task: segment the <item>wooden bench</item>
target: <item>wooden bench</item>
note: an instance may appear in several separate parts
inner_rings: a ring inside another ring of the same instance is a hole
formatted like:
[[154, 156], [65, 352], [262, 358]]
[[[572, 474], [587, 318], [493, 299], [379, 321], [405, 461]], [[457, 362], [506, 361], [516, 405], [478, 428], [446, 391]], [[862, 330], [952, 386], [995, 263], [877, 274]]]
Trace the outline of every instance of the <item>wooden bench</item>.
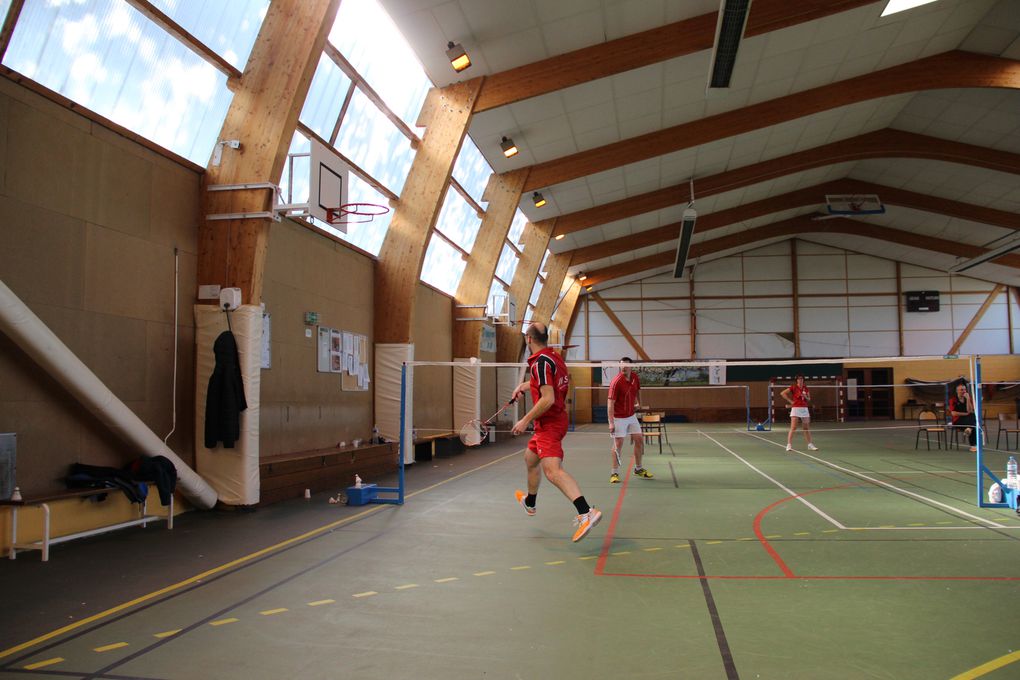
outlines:
[[[51, 515], [50, 504], [67, 499], [79, 498], [83, 500], [101, 495], [123, 493], [118, 488], [102, 488], [74, 489], [25, 498], [19, 501], [0, 500], [0, 507], [7, 506], [11, 508], [11, 523], [9, 559], [16, 559], [16, 553], [20, 550], [41, 550], [41, 561], [45, 562], [49, 560], [49, 549], [52, 545], [133, 526], [145, 526], [150, 522], [166, 520], [168, 529], [173, 529], [174, 502], [172, 493], [166, 516], [148, 514], [147, 507], [148, 497], [153, 491], [151, 487], [145, 501], [137, 502], [139, 518], [60, 536], [51, 536]], [[40, 508], [43, 513], [43, 535], [41, 540], [27, 543], [18, 543], [18, 520], [19, 508], [32, 507]]]
[[427, 461], [437, 457], [446, 457], [461, 452], [463, 448], [458, 433], [453, 431], [445, 431], [417, 437], [413, 440], [415, 461]]
[[315, 492], [343, 489], [353, 484], [355, 473], [370, 484], [377, 478], [396, 471], [398, 464], [396, 443], [380, 444], [367, 444], [357, 447], [335, 447], [267, 456], [260, 459], [260, 504], [266, 504], [303, 496], [305, 488]]

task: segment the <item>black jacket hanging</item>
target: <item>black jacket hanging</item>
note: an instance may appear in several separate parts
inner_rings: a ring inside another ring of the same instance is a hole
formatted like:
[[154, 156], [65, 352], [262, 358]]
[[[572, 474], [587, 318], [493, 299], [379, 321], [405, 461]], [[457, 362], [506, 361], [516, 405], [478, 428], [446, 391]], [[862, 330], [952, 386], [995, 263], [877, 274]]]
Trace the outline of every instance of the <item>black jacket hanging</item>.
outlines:
[[206, 448], [215, 448], [221, 440], [225, 448], [232, 448], [240, 435], [240, 413], [247, 408], [236, 341], [231, 331], [227, 330], [220, 334], [214, 343], [215, 367], [209, 381], [206, 403], [204, 444]]

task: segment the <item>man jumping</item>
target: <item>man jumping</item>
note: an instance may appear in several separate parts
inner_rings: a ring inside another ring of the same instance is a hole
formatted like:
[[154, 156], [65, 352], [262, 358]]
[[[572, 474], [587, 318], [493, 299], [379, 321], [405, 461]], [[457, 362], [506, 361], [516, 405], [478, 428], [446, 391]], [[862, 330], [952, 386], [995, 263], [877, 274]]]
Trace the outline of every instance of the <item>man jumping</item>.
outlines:
[[530, 390], [534, 406], [513, 426], [512, 433], [518, 435], [524, 433], [530, 423], [534, 420], [534, 433], [525, 452], [527, 471], [527, 493], [518, 489], [514, 495], [529, 516], [536, 514], [537, 493], [542, 473], [574, 504], [577, 514], [575, 521], [577, 528], [572, 537], [573, 542], [583, 539], [601, 519], [603, 513], [588, 504], [574, 478], [562, 468], [563, 457], [562, 440], [567, 433], [569, 421], [564, 405], [569, 385], [568, 369], [560, 356], [548, 346], [548, 332], [544, 324], [535, 322], [528, 327], [525, 336], [530, 355], [528, 359], [530, 379], [514, 388], [513, 399]]

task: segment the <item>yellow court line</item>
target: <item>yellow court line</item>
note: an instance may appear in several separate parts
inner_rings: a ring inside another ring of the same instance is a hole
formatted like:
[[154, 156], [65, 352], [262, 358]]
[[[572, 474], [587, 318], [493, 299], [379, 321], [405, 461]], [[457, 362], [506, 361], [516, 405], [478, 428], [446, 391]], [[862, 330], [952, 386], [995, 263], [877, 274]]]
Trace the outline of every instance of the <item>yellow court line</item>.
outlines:
[[100, 653], [117, 649], [128, 646], [128, 642], [118, 642], [94, 648], [93, 651]]
[[269, 616], [288, 611], [290, 610], [287, 608], [278, 608], [274, 609], [267, 610], [261, 611], [258, 613], [263, 616]]
[[445, 583], [455, 581], [460, 579], [457, 577], [445, 577], [447, 578], [435, 579], [434, 582], [437, 583]]
[[398, 590], [404, 590], [408, 589], [417, 588], [419, 584], [412, 583], [408, 583], [410, 584], [399, 585], [401, 586], [397, 586], [393, 589]]
[[973, 680], [1005, 666], [1020, 660], [1020, 650], [1003, 656], [971, 669], [955, 676], [950, 680]]
[[558, 561], [553, 561], [547, 562], [544, 564], [551, 566], [565, 564], [565, 560], [556, 560]]
[[674, 548], [682, 549], [685, 548], [690, 548], [690, 544], [676, 544], [678, 545], [674, 545]]
[[173, 629], [175, 630], [170, 630], [159, 633], [154, 634], [153, 636], [160, 639], [168, 637], [175, 635], [183, 629]]
[[234, 617], [229, 617], [231, 618], [227, 618], [211, 622], [207, 625], [214, 626], [220, 626], [230, 624], [239, 621], [239, 619]]
[[711, 545], [720, 544], [724, 542], [720, 540], [712, 540], [706, 542], [707, 545]]
[[523, 566], [519, 566], [511, 567], [511, 570], [517, 571], [518, 570], [526, 570], [531, 568], [530, 566], [524, 565]]
[[[373, 513], [386, 509], [390, 505], [384, 504], [367, 509], [349, 517], [330, 523], [210, 569], [184, 580], [136, 598], [65, 626], [0, 652], [1, 659], [71, 631], [155, 598], [201, 581], [213, 575], [237, 566], [290, 545], [352, 522]], [[521, 449], [437, 483], [405, 495], [406, 500], [519, 455], [525, 449]]]
[[377, 595], [379, 593], [376, 591], [367, 591], [360, 593], [354, 594], [351, 596], [355, 598], [359, 598]]
[[662, 550], [662, 548], [660, 547], [654, 547], [650, 548], [644, 548], [643, 551], [648, 552], [653, 552]]
[[59, 663], [64, 661], [65, 659], [61, 657], [57, 657], [30, 664], [23, 667], [26, 670], [33, 670], [45, 667]]
[[335, 599], [322, 599], [324, 600], [319, 600], [307, 603], [307, 606], [314, 607], [327, 604], [335, 603]]
[[631, 554], [631, 551], [616, 551], [618, 552], [613, 552], [609, 554], [616, 556], [623, 555], [627, 555]]
[[810, 532], [797, 532], [793, 535], [797, 536], [801, 536], [810, 535]]
[[492, 575], [496, 573], [495, 571], [484, 571], [480, 572], [477, 572], [472, 575], [476, 576], [485, 576]]

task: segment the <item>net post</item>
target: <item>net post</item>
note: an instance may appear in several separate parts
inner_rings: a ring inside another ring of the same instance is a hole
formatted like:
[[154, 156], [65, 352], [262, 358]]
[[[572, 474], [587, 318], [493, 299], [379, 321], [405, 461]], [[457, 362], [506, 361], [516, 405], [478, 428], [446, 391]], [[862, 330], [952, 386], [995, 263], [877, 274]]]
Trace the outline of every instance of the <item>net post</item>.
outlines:
[[747, 431], [752, 431], [753, 426], [752, 423], [751, 411], [750, 402], [750, 386], [746, 385], [744, 387], [745, 397], [745, 401], [746, 423]]
[[775, 386], [776, 378], [772, 376], [769, 381], [768, 391], [769, 389], [768, 400], [768, 409], [769, 429], [770, 432], [775, 421], [774, 387]]
[[[836, 376], [837, 394], [837, 421], [842, 423], [846, 421], [846, 397], [845, 385], [842, 376]], [[895, 402], [895, 396], [893, 398]]]
[[369, 502], [379, 504], [390, 504], [403, 505], [404, 501], [405, 481], [405, 445], [413, 446], [413, 442], [407, 442], [405, 435], [405, 407], [407, 398], [406, 379], [408, 367], [405, 361], [401, 368], [401, 394], [400, 417], [400, 432], [398, 438], [398, 487], [379, 487], [376, 493], [397, 493], [396, 498], [382, 498], [378, 496], [373, 497]]

